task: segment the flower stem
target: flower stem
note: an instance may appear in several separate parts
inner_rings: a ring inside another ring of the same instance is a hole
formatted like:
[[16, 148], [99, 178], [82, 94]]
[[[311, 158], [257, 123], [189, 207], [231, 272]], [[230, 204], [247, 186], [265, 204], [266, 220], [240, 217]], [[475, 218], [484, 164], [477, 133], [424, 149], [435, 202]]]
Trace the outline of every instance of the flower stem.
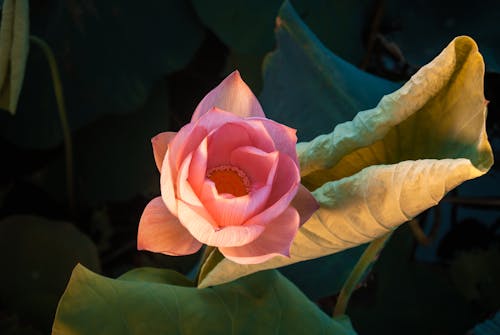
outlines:
[[212, 246], [206, 245], [203, 251], [203, 253], [200, 259], [200, 261], [197, 276], [196, 274], [195, 281], [196, 285], [199, 283], [201, 278], [204, 266], [207, 261], [212, 253], [212, 252], [217, 248]]
[[341, 290], [333, 312], [333, 317], [344, 315], [351, 296], [356, 287], [370, 265], [375, 262], [380, 252], [391, 235], [393, 233], [389, 233], [381, 237], [372, 241], [363, 253], [344, 284]]
[[65, 150], [66, 176], [66, 183], [70, 210], [73, 215], [76, 213], [76, 203], [74, 190], [73, 167], [73, 149], [71, 133], [67, 117], [63, 89], [57, 64], [53, 51], [47, 43], [41, 38], [31, 35], [30, 40], [33, 44], [37, 45], [43, 52], [47, 60], [51, 73], [53, 84], [54, 92], [56, 99], [59, 117], [63, 134]]

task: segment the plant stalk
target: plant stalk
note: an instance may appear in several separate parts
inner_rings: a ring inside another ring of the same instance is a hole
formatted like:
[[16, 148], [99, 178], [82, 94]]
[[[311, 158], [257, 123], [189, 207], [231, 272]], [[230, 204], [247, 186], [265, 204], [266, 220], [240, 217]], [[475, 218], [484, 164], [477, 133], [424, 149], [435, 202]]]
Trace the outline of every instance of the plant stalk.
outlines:
[[66, 182], [68, 197], [69, 207], [72, 214], [76, 215], [76, 202], [74, 189], [73, 154], [73, 147], [70, 127], [69, 126], [65, 104], [61, 79], [56, 60], [53, 52], [49, 45], [42, 39], [36, 36], [30, 35], [30, 41], [42, 50], [47, 60], [50, 70], [53, 83], [53, 87], [57, 105], [60, 122], [63, 134], [65, 153], [66, 177]]
[[341, 290], [333, 312], [333, 317], [337, 317], [345, 314], [348, 303], [353, 292], [356, 288], [369, 266], [377, 260], [379, 254], [392, 233], [389, 233], [381, 237], [372, 241], [363, 253], [348, 277]]

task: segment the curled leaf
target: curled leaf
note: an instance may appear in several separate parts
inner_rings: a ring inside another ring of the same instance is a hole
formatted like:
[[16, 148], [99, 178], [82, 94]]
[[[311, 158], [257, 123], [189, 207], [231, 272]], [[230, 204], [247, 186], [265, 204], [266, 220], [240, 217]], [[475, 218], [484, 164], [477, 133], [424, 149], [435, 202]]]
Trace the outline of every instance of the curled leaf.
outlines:
[[297, 144], [301, 166], [302, 182], [312, 190], [321, 207], [300, 229], [292, 245], [290, 259], [276, 258], [262, 264], [242, 266], [223, 259], [200, 283], [200, 287], [218, 284], [264, 269], [274, 268], [334, 253], [372, 240], [390, 231], [423, 211], [437, 204], [447, 192], [465, 181], [482, 175], [487, 172], [493, 163], [492, 151], [485, 132], [486, 102], [483, 92], [484, 63], [474, 41], [468, 37], [458, 37], [449, 44], [440, 55], [411, 78], [403, 87], [391, 94], [383, 97], [377, 107], [358, 113], [354, 120], [340, 124], [329, 134], [319, 136], [310, 142]]

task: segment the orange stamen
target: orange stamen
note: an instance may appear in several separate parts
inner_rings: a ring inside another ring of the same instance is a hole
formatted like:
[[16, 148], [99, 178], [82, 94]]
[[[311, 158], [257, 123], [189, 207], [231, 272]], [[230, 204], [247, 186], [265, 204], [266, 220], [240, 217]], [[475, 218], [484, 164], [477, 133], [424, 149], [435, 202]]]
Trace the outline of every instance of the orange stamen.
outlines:
[[211, 169], [207, 174], [207, 177], [212, 181], [213, 181], [219, 194], [226, 193], [231, 194], [237, 197], [247, 195], [249, 192], [249, 188], [250, 184], [248, 178], [244, 172], [238, 168], [233, 166], [225, 165]]

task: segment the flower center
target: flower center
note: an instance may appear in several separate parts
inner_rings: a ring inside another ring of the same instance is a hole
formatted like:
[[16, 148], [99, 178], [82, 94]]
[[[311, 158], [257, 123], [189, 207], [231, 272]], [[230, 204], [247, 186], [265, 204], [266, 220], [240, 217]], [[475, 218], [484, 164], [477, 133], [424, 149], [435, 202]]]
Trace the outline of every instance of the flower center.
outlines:
[[211, 169], [208, 171], [207, 176], [211, 181], [213, 181], [219, 194], [226, 193], [234, 195], [236, 197], [247, 195], [249, 192], [250, 184], [249, 180], [247, 176], [243, 171], [236, 167], [228, 165], [223, 165]]

